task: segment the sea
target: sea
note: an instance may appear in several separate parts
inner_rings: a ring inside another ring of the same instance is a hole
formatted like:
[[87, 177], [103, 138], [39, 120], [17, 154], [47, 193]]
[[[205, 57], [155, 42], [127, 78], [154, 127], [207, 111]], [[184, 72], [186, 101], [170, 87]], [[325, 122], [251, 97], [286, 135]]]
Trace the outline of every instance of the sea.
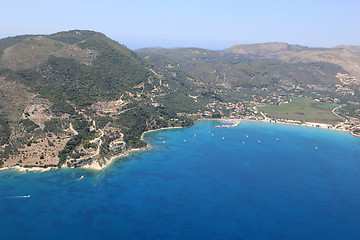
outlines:
[[220, 124], [227, 124], [217, 121], [200, 121], [190, 128], [164, 130], [147, 133], [145, 139], [153, 149], [134, 153], [127, 157], [116, 160], [104, 170], [66, 169], [41, 173], [31, 172], [23, 173], [13, 170], [0, 171], [0, 240], [94, 239], [260, 239], [317, 239], [336, 239], [347, 240], [360, 239], [360, 139], [345, 132], [283, 124], [243, 121], [235, 128], [215, 128]]

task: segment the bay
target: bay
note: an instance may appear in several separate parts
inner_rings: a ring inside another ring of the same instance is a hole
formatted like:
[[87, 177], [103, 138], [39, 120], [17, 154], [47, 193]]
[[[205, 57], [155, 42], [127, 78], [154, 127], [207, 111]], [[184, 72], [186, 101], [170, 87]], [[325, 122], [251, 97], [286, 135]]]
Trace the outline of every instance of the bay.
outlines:
[[54, 172], [22, 174], [16, 171], [0, 171], [0, 239], [356, 239], [360, 234], [359, 222], [360, 214], [360, 139], [343, 132], [281, 124], [253, 122], [243, 122], [234, 128], [214, 128], [220, 123], [215, 121], [202, 121], [189, 128], [157, 131], [146, 134], [144, 139], [152, 145], [152, 150], [132, 154], [128, 157], [117, 160], [105, 170], [99, 171], [76, 169], [62, 169]]

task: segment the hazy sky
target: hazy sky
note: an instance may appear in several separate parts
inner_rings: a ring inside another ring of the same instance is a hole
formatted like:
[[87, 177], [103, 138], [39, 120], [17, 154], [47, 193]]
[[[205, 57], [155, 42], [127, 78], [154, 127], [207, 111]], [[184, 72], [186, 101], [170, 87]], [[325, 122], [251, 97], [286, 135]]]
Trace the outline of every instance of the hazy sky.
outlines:
[[24, 34], [46, 34], [75, 29], [82, 29], [99, 31], [111, 38], [133, 49], [158, 46], [165, 47], [200, 47], [212, 49], [223, 49], [236, 44], [243, 44], [269, 42], [284, 42], [314, 47], [333, 47], [340, 44], [353, 45], [360, 45], [360, 0], [354, 0], [243, 0], [180, 0], [176, 1], [168, 0], [129, 0], [125, 1], [107, 0], [88, 1], [66, 0], [57, 1], [49, 0], [2, 0], [0, 10], [0, 38]]

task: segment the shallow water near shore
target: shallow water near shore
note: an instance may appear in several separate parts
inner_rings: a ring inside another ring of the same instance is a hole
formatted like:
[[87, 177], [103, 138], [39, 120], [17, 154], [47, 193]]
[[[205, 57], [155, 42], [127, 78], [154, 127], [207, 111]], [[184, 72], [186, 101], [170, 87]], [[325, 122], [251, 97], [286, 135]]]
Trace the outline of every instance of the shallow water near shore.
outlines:
[[127, 157], [116, 161], [103, 171], [72, 169], [62, 169], [58, 171], [41, 173], [21, 173], [10, 170], [0, 172], [0, 239], [278, 239], [356, 239], [360, 233], [360, 139], [344, 132], [282, 124], [254, 122], [244, 122], [233, 128], [214, 128], [220, 123], [215, 121], [202, 121], [189, 128], [164, 130], [146, 134], [144, 139], [154, 147], [147, 151], [134, 153]]

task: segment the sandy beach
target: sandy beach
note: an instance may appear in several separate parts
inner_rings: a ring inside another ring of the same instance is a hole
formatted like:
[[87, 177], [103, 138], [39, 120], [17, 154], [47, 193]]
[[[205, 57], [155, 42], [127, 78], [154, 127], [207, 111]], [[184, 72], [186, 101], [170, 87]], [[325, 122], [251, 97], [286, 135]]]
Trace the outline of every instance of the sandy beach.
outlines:
[[60, 168], [56, 167], [31, 167], [29, 168], [17, 166], [13, 166], [11, 167], [6, 167], [0, 168], [0, 172], [2, 170], [18, 170], [20, 172], [45, 172], [54, 170], [58, 170]]
[[[288, 120], [278, 119], [274, 120], [270, 119], [266, 118], [268, 119], [259, 120], [255, 120], [255, 121], [267, 122], [284, 124], [288, 124], [292, 125], [309, 127], [322, 128], [330, 130], [342, 131], [347, 132], [355, 136], [360, 137], [360, 135], [355, 134], [349, 130], [342, 126], [338, 127], [340, 123], [336, 126], [335, 127], [331, 124], [322, 123], [310, 122], [302, 122], [294, 120]], [[250, 121], [254, 121], [254, 120], [246, 119], [243, 120]]]
[[158, 131], [163, 130], [177, 129], [184, 128], [182, 127], [165, 127], [167, 128], [162, 128], [150, 130], [146, 131], [142, 133], [141, 140], [144, 140], [144, 135], [147, 133]]

